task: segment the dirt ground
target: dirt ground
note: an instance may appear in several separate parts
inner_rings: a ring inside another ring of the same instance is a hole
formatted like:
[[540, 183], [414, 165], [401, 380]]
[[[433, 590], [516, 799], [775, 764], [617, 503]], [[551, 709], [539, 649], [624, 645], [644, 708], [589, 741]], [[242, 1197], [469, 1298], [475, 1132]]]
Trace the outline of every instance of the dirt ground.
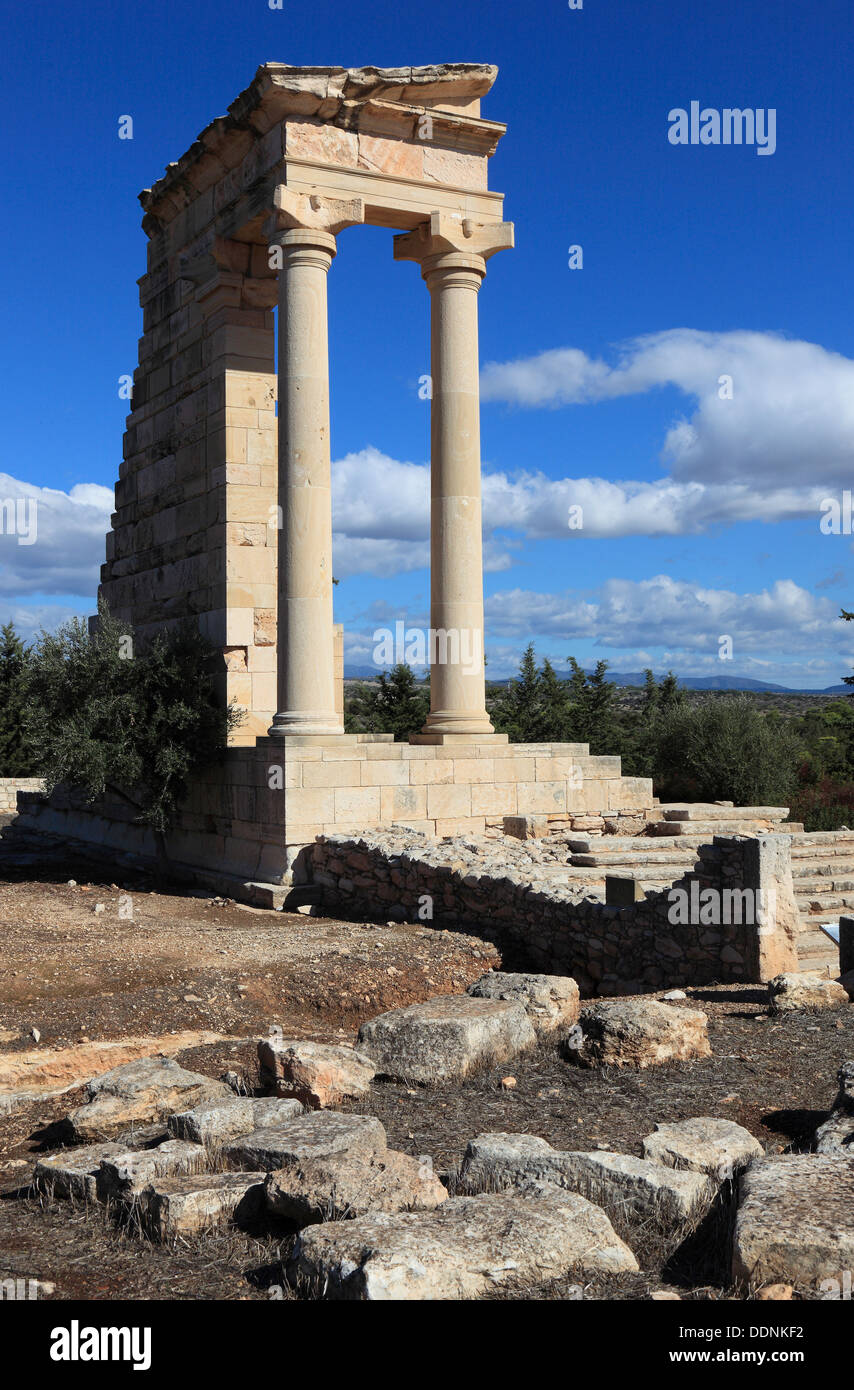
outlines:
[[[500, 960], [492, 944], [461, 934], [408, 925], [376, 926], [249, 909], [225, 900], [155, 892], [144, 882], [97, 883], [81, 866], [64, 865], [27, 881], [0, 865], [0, 1106], [22, 1064], [48, 1059], [31, 1073], [45, 1087], [59, 1057], [64, 1081], [75, 1050], [103, 1040], [154, 1037], [184, 1065], [216, 1077], [232, 1069], [257, 1085], [256, 1038], [276, 1022], [289, 1035], [325, 1041], [354, 1040], [360, 1021], [390, 1008], [447, 992], [458, 992]], [[578, 1069], [551, 1046], [460, 1085], [429, 1089], [375, 1081], [368, 1099], [350, 1107], [381, 1118], [392, 1146], [414, 1155], [429, 1155], [436, 1169], [452, 1176], [469, 1138], [486, 1130], [530, 1132], [566, 1149], [607, 1148], [640, 1155], [642, 1138], [658, 1123], [702, 1114], [730, 1118], [748, 1127], [770, 1152], [804, 1147], [831, 1107], [838, 1064], [854, 1055], [854, 1010], [768, 1019], [761, 989], [729, 986], [688, 991], [709, 1016], [712, 1058], [641, 1072]], [[99, 1210], [31, 1197], [27, 1183], [35, 1155], [58, 1146], [54, 1124], [81, 1099], [80, 1087], [52, 1096], [44, 1094], [0, 1117], [0, 1278], [35, 1278], [55, 1285], [54, 1298], [265, 1299], [280, 1279], [280, 1262], [290, 1243], [287, 1232], [255, 1237], [231, 1232], [164, 1250], [125, 1235]], [[726, 1211], [718, 1211], [696, 1232], [679, 1236], [617, 1224], [639, 1258], [643, 1274], [585, 1284], [585, 1298], [644, 1298], [652, 1289], [674, 1288], [687, 1298], [727, 1298]], [[558, 1298], [577, 1296], [561, 1285], [532, 1289], [501, 1289], [495, 1297]], [[174, 1051], [168, 1039], [184, 1032], [218, 1038]], [[517, 1081], [513, 1090], [500, 1085], [509, 1070]]]

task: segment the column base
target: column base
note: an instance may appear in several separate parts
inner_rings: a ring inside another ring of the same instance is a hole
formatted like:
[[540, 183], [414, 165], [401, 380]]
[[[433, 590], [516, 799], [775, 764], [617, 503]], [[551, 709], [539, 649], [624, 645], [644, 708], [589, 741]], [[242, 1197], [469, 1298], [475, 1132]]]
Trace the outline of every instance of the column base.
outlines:
[[343, 735], [344, 731], [342, 719], [336, 712], [328, 715], [308, 713], [303, 714], [277, 713], [267, 732], [268, 737], [279, 739], [297, 735], [317, 736], [321, 735], [326, 736]]
[[476, 744], [499, 745], [507, 745], [509, 741], [509, 735], [505, 733], [490, 732], [480, 733], [468, 733], [456, 732], [452, 733], [437, 731], [423, 731], [417, 734], [409, 734], [409, 743], [413, 745], [455, 745], [459, 746]]

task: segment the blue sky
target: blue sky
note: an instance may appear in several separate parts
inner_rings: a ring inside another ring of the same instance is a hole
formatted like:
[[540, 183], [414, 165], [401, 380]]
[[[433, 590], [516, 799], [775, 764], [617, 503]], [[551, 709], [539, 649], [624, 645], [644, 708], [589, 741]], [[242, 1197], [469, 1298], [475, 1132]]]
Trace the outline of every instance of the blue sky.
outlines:
[[[796, 0], [668, 0], [533, 4], [291, 4], [272, 11], [267, 0], [67, 5], [53, 1], [6, 11], [3, 62], [2, 374], [4, 419], [0, 498], [38, 497], [45, 522], [34, 545], [0, 535], [0, 614], [27, 630], [92, 608], [126, 410], [116, 379], [134, 370], [141, 319], [135, 283], [146, 265], [137, 196], [250, 81], [259, 63], [391, 65], [454, 61], [495, 62], [500, 73], [482, 113], [509, 126], [489, 169], [516, 227], [516, 249], [492, 258], [480, 298], [487, 634], [490, 675], [509, 674], [530, 637], [541, 654], [693, 674], [738, 673], [800, 687], [834, 684], [854, 661], [854, 641], [837, 610], [852, 603], [852, 536], [821, 531], [822, 500], [841, 497], [854, 481], [854, 293], [849, 231], [854, 223], [850, 138], [854, 21], [845, 0], [808, 6]], [[415, 266], [393, 263], [390, 231], [357, 227], [341, 235], [329, 285], [338, 614], [351, 663], [370, 662], [374, 629], [397, 618], [428, 622], [426, 478], [430, 407], [418, 397], [418, 378], [429, 370], [428, 295]], [[702, 107], [776, 110], [776, 152], [762, 157], [754, 146], [675, 146], [668, 141], [668, 112], [697, 100]], [[134, 140], [117, 139], [120, 115], [134, 116]], [[567, 527], [568, 506], [583, 503], [583, 528]], [[569, 245], [583, 246], [583, 270], [568, 268]], [[732, 399], [719, 399], [720, 375], [732, 376]], [[732, 660], [719, 661], [721, 636], [732, 637]]]

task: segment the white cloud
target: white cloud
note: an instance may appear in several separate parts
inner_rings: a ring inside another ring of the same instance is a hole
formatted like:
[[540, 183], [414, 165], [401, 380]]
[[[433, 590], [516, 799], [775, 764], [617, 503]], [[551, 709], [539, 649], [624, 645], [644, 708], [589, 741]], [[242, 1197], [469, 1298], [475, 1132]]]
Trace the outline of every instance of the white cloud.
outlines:
[[55, 489], [36, 486], [0, 472], [0, 515], [3, 533], [0, 537], [0, 595], [54, 594], [91, 595], [94, 604], [100, 566], [105, 557], [105, 536], [114, 506], [113, 490], [94, 484], [77, 484], [67, 493]]

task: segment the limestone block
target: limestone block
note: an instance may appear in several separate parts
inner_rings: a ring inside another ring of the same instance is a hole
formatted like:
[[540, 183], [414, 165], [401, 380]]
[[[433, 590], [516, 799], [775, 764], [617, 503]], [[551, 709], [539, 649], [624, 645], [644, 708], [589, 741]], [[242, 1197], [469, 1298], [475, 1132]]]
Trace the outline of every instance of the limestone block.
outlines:
[[229, 1087], [202, 1074], [186, 1070], [169, 1057], [148, 1057], [124, 1064], [90, 1081], [86, 1087], [87, 1102], [70, 1112], [67, 1122], [76, 1140], [94, 1139], [118, 1133], [136, 1123], [148, 1123], [200, 1103], [230, 1095]]
[[381, 804], [380, 789], [375, 787], [345, 788], [335, 788], [333, 793], [334, 801], [334, 817], [323, 816], [324, 821], [332, 818], [343, 821], [363, 821], [367, 824], [377, 823], [380, 818], [380, 808]]
[[[426, 757], [412, 760], [417, 746], [413, 745], [410, 752], [404, 754], [409, 766], [410, 781], [413, 785], [422, 784], [452, 784], [454, 779], [454, 762], [448, 758]], [[429, 751], [432, 755], [434, 751], [431, 747]]]
[[566, 783], [561, 781], [527, 782], [521, 780], [517, 785], [517, 808], [520, 815], [553, 813], [566, 810]]
[[541, 1036], [572, 1026], [578, 1019], [580, 1007], [578, 985], [572, 977], [540, 974], [491, 971], [469, 986], [467, 993], [473, 997], [517, 1000], [524, 1006], [535, 1032]]
[[471, 811], [473, 816], [496, 817], [515, 816], [517, 808], [516, 788], [514, 784], [497, 785], [489, 783], [486, 784], [471, 784]]
[[708, 1019], [702, 1011], [659, 1002], [653, 999], [618, 999], [596, 1003], [582, 1009], [580, 1019], [582, 1038], [580, 1046], [573, 1054], [574, 1059], [587, 1066], [629, 1066], [641, 1068], [711, 1055], [707, 1029]]
[[506, 1061], [535, 1044], [535, 1034], [524, 1007], [517, 1002], [452, 995], [388, 1012], [362, 1024], [358, 1037], [358, 1048], [372, 1059], [379, 1073], [400, 1079], [428, 1083], [464, 1077], [474, 1069]]
[[323, 1158], [289, 1162], [265, 1179], [265, 1199], [268, 1211], [301, 1227], [318, 1222], [351, 1219], [370, 1213], [435, 1209], [448, 1198], [447, 1191], [429, 1165], [402, 1153], [387, 1149], [382, 1155], [363, 1157], [337, 1153]]
[[[432, 784], [427, 787], [427, 818], [447, 818], [456, 819], [471, 816], [471, 788], [467, 785], [458, 786], [456, 785]], [[426, 767], [430, 764], [423, 764], [419, 766]]]
[[313, 1109], [339, 1104], [346, 1099], [367, 1094], [376, 1069], [371, 1060], [354, 1049], [335, 1045], [273, 1037], [258, 1041], [259, 1068], [262, 1084], [273, 1088], [280, 1097], [293, 1097], [304, 1105]]
[[748, 1130], [732, 1121], [708, 1116], [700, 1116], [673, 1123], [657, 1124], [655, 1132], [643, 1139], [644, 1157], [654, 1162], [675, 1168], [705, 1173], [719, 1182], [730, 1179], [756, 1158], [762, 1158], [764, 1151], [761, 1144]]
[[326, 1298], [363, 1300], [455, 1300], [479, 1297], [504, 1279], [536, 1281], [559, 1277], [577, 1269], [614, 1273], [638, 1268], [632, 1252], [615, 1234], [605, 1214], [584, 1199], [542, 1183], [521, 1191], [450, 1199], [431, 1212], [384, 1213], [309, 1227], [298, 1239], [289, 1273], [291, 1280], [312, 1281]]
[[206, 1174], [157, 1177], [135, 1196], [134, 1203], [147, 1237], [156, 1241], [166, 1241], [178, 1236], [192, 1235], [233, 1222], [240, 1225], [255, 1218], [263, 1207], [263, 1184], [257, 1172], [218, 1172]]
[[382, 823], [403, 820], [408, 822], [426, 819], [427, 811], [427, 789], [422, 786], [406, 786], [385, 787], [381, 788], [381, 800], [380, 815]]
[[409, 765], [399, 759], [367, 760], [359, 763], [362, 786], [371, 787], [396, 787], [409, 785]]
[[765, 1157], [752, 1163], [740, 1180], [740, 1200], [733, 1240], [733, 1279], [738, 1282], [761, 1283], [778, 1281], [814, 1285], [824, 1279], [834, 1278], [841, 1281], [844, 1271], [854, 1269], [854, 1158], [821, 1154], [801, 1155], [786, 1154]]
[[387, 1148], [385, 1132], [379, 1121], [372, 1117], [350, 1114], [341, 1114], [328, 1110], [317, 1110], [280, 1126], [261, 1129], [228, 1143], [222, 1149], [226, 1160], [251, 1171], [274, 1171], [291, 1162], [299, 1162], [344, 1153], [363, 1158], [383, 1154]]

